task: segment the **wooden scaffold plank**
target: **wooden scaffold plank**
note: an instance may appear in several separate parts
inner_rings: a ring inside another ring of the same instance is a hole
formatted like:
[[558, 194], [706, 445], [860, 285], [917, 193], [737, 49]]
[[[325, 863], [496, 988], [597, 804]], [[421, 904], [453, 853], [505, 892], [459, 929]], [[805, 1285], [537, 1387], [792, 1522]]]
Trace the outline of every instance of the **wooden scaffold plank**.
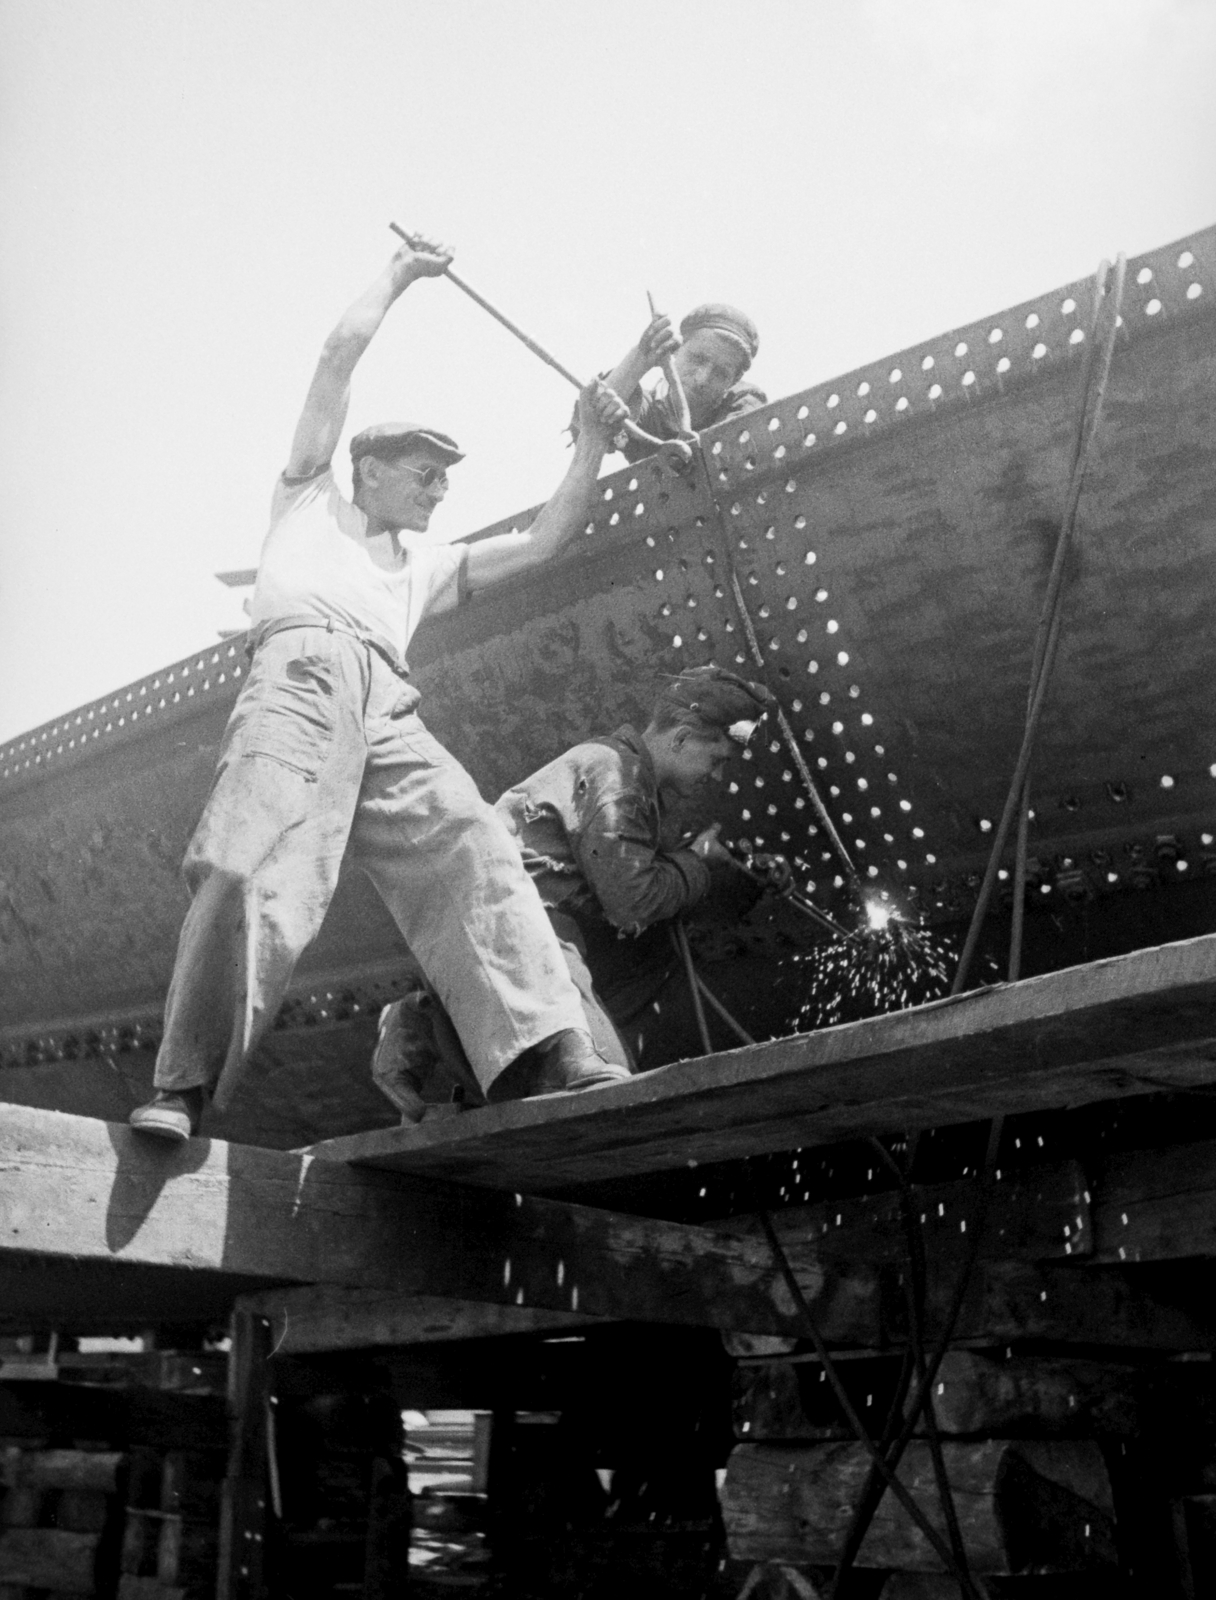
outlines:
[[1207, 935], [907, 1010], [672, 1065], [592, 1094], [502, 1104], [455, 1117], [324, 1141], [312, 1151], [327, 1160], [454, 1179], [470, 1184], [543, 1192], [585, 1182], [889, 1133], [1216, 1082], [1216, 935]]

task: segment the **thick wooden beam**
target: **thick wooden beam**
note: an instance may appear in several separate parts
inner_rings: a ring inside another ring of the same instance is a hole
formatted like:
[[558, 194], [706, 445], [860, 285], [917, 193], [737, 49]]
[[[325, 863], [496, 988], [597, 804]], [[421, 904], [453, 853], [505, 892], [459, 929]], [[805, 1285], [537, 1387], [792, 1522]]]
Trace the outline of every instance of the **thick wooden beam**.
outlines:
[[[315, 1283], [355, 1287], [367, 1299], [339, 1343], [374, 1342], [387, 1317], [408, 1318], [422, 1296], [553, 1316], [670, 1321], [791, 1336], [804, 1332], [762, 1246], [722, 1228], [689, 1227], [475, 1189], [461, 1190], [282, 1153], [197, 1140], [176, 1152], [138, 1140], [120, 1126], [9, 1106], [0, 1120], [0, 1270], [8, 1325], [124, 1328], [184, 1316], [222, 1316], [240, 1293]], [[1207, 1348], [1216, 1334], [1216, 1267], [1122, 1266], [986, 1259], [976, 1271], [957, 1331], [958, 1340], [980, 1344], [1035, 1340], [1180, 1350]], [[877, 1348], [903, 1337], [903, 1299], [883, 1262], [843, 1264], [807, 1241], [789, 1240], [788, 1249], [825, 1336], [834, 1344]], [[957, 1257], [940, 1252], [931, 1259], [928, 1322], [932, 1337], [953, 1295]]]
[[[1092, 1252], [1090, 1181], [1078, 1161], [1068, 1160], [1000, 1174], [987, 1203], [981, 1252], [990, 1258], [1040, 1260], [1085, 1258]], [[899, 1191], [886, 1189], [863, 1195], [787, 1207], [772, 1213], [772, 1222], [784, 1244], [797, 1246], [814, 1245], [826, 1259], [903, 1264], [908, 1254]], [[913, 1212], [927, 1255], [951, 1258], [967, 1251], [980, 1216], [980, 1186], [972, 1179], [913, 1188]], [[722, 1225], [759, 1241], [763, 1233], [755, 1217], [741, 1216]]]
[[[990, 1440], [971, 1444], [946, 1442], [943, 1457], [972, 1570], [986, 1574], [1082, 1569], [1115, 1563], [1114, 1508], [1109, 1476], [1098, 1445], [1092, 1441]], [[729, 1551], [734, 1558], [831, 1565], [839, 1554], [869, 1471], [869, 1459], [859, 1444], [829, 1443], [801, 1447], [741, 1445], [730, 1456], [721, 1497]], [[935, 1571], [942, 1566], [924, 1537], [890, 1494], [880, 1504], [858, 1555], [858, 1566]], [[939, 1534], [946, 1534], [927, 1443], [912, 1442], [897, 1472]]]
[[270, 1323], [265, 1317], [239, 1307], [231, 1318], [231, 1347], [228, 1384], [229, 1448], [227, 1468], [221, 1494], [216, 1600], [256, 1600], [264, 1594], [263, 1579], [266, 1531], [271, 1490], [268, 1468], [268, 1430], [270, 1426], [271, 1389], [268, 1368], [272, 1334]]
[[1093, 1259], [1110, 1262], [1143, 1262], [1216, 1255], [1216, 1141], [1203, 1142], [1108, 1156], [1094, 1173]]
[[[0, 1259], [56, 1265], [70, 1279], [79, 1263], [113, 1269], [112, 1306], [122, 1293], [121, 1269], [177, 1269], [185, 1282], [215, 1273], [254, 1289], [274, 1283], [326, 1283], [603, 1317], [792, 1331], [797, 1313], [764, 1247], [723, 1230], [675, 1224], [480, 1189], [461, 1189], [314, 1160], [306, 1153], [276, 1152], [200, 1139], [172, 1149], [132, 1134], [126, 1127], [22, 1107], [7, 1107], [0, 1123]], [[799, 1253], [795, 1270], [833, 1330], [857, 1321], [855, 1285], [809, 1252]]]
[[926, 1127], [1174, 1088], [1216, 1084], [1216, 938], [1215, 934], [971, 993], [952, 1000], [672, 1065], [593, 1094], [486, 1107], [455, 1118], [324, 1141], [313, 1153], [328, 1160], [458, 1179], [466, 1183], [540, 1193], [584, 1182]]
[[[1138, 1378], [1143, 1368], [1133, 1364], [1062, 1357], [1021, 1356], [1006, 1359], [967, 1350], [951, 1350], [942, 1362], [933, 1394], [936, 1427], [945, 1435], [1133, 1437], [1142, 1423]], [[797, 1359], [745, 1362], [735, 1370], [733, 1408], [736, 1437], [751, 1443], [854, 1438], [820, 1375], [819, 1362]], [[893, 1381], [895, 1368], [888, 1355], [879, 1362], [849, 1362], [843, 1371], [855, 1405], [875, 1386], [875, 1367], [884, 1367]]]
[[[993, 1186], [981, 1248], [984, 1257], [1000, 1260], [1068, 1260], [1098, 1264], [1155, 1263], [1216, 1255], [1216, 1140], [1107, 1154], [1086, 1163], [1070, 1160], [1004, 1173]], [[906, 1248], [898, 1192], [887, 1190], [867, 1195], [786, 1208], [772, 1215], [779, 1237], [796, 1247], [814, 1244], [825, 1258], [874, 1263], [903, 1261]], [[914, 1207], [928, 1256], [948, 1259], [964, 1251], [979, 1213], [979, 1189], [974, 1179], [914, 1188]], [[723, 1225], [758, 1240], [761, 1232], [754, 1218], [740, 1217]]]
[[325, 1284], [287, 1289], [270, 1290], [240, 1298], [239, 1309], [265, 1317], [271, 1326], [275, 1354], [299, 1354], [356, 1348], [385, 1347], [541, 1332], [564, 1332], [603, 1324], [604, 1320], [576, 1313], [530, 1307], [396, 1294], [392, 1291]]

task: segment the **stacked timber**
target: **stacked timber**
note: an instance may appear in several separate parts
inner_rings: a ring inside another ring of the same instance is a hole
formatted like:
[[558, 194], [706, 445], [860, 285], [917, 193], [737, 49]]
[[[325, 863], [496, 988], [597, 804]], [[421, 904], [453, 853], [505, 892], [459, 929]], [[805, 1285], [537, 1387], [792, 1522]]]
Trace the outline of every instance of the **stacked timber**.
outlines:
[[24, 1600], [25, 1595], [50, 1593], [55, 1596], [90, 1596], [108, 1588], [106, 1534], [121, 1514], [120, 1492], [126, 1461], [122, 1453], [106, 1450], [25, 1448], [8, 1442], [0, 1456], [0, 1595], [6, 1600]]
[[[975, 1572], [1004, 1575], [1056, 1571], [1085, 1571], [1117, 1564], [1111, 1484], [1099, 1449], [1093, 1441], [945, 1441], [942, 1454], [966, 1550]], [[831, 1566], [838, 1559], [868, 1475], [870, 1459], [861, 1444], [836, 1441], [794, 1448], [777, 1444], [744, 1444], [732, 1454], [721, 1499], [732, 1557]], [[858, 1566], [907, 1571], [942, 1571], [942, 1564], [928, 1541], [890, 1494], [881, 1501], [858, 1555]], [[933, 1526], [948, 1539], [928, 1442], [912, 1441], [905, 1453], [897, 1474]]]
[[[1114, 1495], [1106, 1457], [1120, 1440], [1133, 1438], [1139, 1425], [1139, 1373], [1133, 1365], [1059, 1357], [1011, 1357], [955, 1350], [945, 1356], [932, 1393], [945, 1473], [971, 1569], [983, 1576], [1113, 1574], [1119, 1563]], [[870, 1472], [869, 1456], [844, 1425], [819, 1362], [786, 1352], [750, 1356], [735, 1372], [734, 1421], [738, 1444], [731, 1455], [720, 1498], [730, 1554], [737, 1562], [830, 1570], [839, 1559]], [[890, 1493], [883, 1496], [856, 1557], [857, 1567], [890, 1573], [888, 1600], [928, 1599], [944, 1563], [903, 1508]], [[839, 1364], [851, 1400], [874, 1434], [879, 1434], [895, 1390], [899, 1360], [880, 1355]], [[945, 1543], [950, 1538], [929, 1444], [922, 1431], [909, 1443], [898, 1469], [899, 1479]]]
[[226, 1428], [222, 1395], [224, 1356], [197, 1352], [146, 1352], [88, 1355], [68, 1351], [36, 1373], [28, 1362], [20, 1381], [0, 1381], [0, 1600], [66, 1600], [69, 1595], [121, 1600], [208, 1600], [215, 1593], [220, 1491], [224, 1471]]

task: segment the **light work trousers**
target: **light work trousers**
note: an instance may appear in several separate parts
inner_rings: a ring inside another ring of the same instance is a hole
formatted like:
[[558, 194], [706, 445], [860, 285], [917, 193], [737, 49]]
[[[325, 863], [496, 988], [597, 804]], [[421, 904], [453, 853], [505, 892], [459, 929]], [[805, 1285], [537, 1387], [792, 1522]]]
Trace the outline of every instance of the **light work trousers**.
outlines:
[[508, 831], [460, 764], [430, 735], [416, 714], [419, 693], [367, 644], [320, 626], [280, 631], [260, 645], [223, 739], [216, 778], [183, 865], [192, 900], [180, 937], [154, 1081], [161, 1090], [215, 1084], [217, 1106], [228, 1104], [235, 1078], [276, 1016], [301, 953], [319, 930], [347, 855], [368, 874], [452, 1020], [483, 1089], [524, 1050], [566, 1028], [586, 1028], [583, 1009], [547, 915]]

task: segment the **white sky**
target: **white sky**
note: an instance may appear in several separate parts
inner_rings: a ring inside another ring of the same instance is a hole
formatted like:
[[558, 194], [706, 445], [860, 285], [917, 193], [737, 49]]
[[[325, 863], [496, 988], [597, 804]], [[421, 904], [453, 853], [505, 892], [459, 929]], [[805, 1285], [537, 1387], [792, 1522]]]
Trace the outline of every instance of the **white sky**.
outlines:
[[[676, 316], [704, 298], [734, 300], [754, 314], [763, 339], [754, 377], [775, 398], [1090, 272], [1104, 254], [1141, 252], [1216, 221], [1216, 0], [479, 0], [0, 0], [0, 738], [6, 738], [187, 653], [241, 622], [238, 598], [211, 575], [256, 563], [270, 493], [324, 334], [391, 251], [390, 217], [453, 241], [459, 270], [578, 372], [612, 363], [646, 322], [646, 288]], [[545, 497], [566, 466], [562, 435], [573, 392], [446, 283], [417, 285], [395, 309], [356, 375], [351, 428], [385, 417], [419, 418], [454, 434], [469, 452], [435, 527], [452, 538]]]

